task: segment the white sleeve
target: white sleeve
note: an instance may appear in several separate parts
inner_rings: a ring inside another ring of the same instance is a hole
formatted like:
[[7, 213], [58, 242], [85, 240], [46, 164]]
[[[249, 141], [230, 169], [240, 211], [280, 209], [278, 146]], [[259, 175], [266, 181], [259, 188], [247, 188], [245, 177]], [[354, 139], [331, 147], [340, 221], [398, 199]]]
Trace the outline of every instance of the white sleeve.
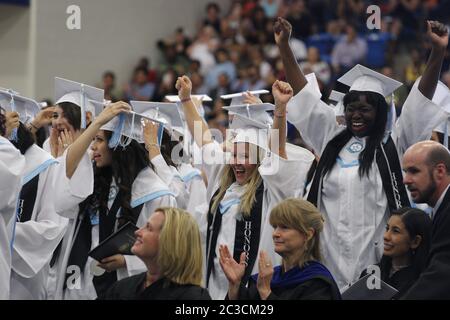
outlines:
[[158, 155], [151, 160], [152, 165], [153, 163], [155, 173], [158, 175], [169, 188], [169, 189], [175, 196], [177, 203], [178, 207], [186, 209], [189, 198], [188, 192], [186, 188], [185, 184], [176, 168], [169, 166], [161, 155]]
[[213, 142], [207, 144], [202, 147], [202, 168], [207, 178], [208, 183], [207, 190], [207, 198], [208, 202], [212, 198], [213, 194], [220, 182], [221, 172], [225, 164], [228, 163], [227, 155], [222, 149], [218, 142]]
[[334, 110], [320, 99], [320, 95], [309, 82], [304, 88], [293, 97], [290, 100], [287, 105], [287, 120], [294, 125], [301, 134], [306, 143], [312, 147], [317, 154], [321, 154], [327, 143], [336, 134], [339, 129]]
[[396, 145], [400, 158], [404, 153], [408, 147], [420, 141], [429, 140], [431, 137], [432, 131], [440, 124], [447, 121], [448, 114], [440, 107], [427, 98], [419, 91], [417, 86], [413, 86], [403, 106], [401, 114], [397, 121], [392, 134], [393, 141]]
[[264, 182], [265, 189], [267, 190], [268, 203], [277, 203], [289, 197], [298, 197], [303, 195], [303, 191], [305, 184], [307, 175], [315, 156], [309, 151], [303, 148], [289, 144], [287, 146], [288, 159], [281, 158], [277, 154], [273, 153], [264, 159], [258, 169]]
[[56, 165], [52, 165], [45, 171], [40, 174], [39, 179], [38, 191], [34, 210], [36, 218], [32, 220], [22, 223], [17, 223], [12, 258], [12, 269], [18, 274], [23, 277], [29, 278], [35, 276], [50, 260], [54, 251], [65, 233], [67, 226], [68, 220], [56, 214], [53, 198], [54, 187], [52, 174], [56, 171]]
[[77, 217], [70, 214], [78, 214], [78, 210], [70, 210], [86, 199], [90, 195], [93, 193], [94, 183], [94, 176], [92, 164], [87, 151], [83, 156], [73, 175], [69, 180], [66, 175], [66, 165], [67, 149], [64, 154], [58, 159], [59, 163], [57, 170], [55, 181], [55, 190], [54, 195], [56, 212], [61, 215], [69, 214], [69, 216], [65, 217], [73, 219]]
[[25, 166], [25, 157], [6, 139], [0, 136], [0, 176], [1, 180], [0, 185], [0, 213], [16, 209], [17, 198], [18, 198], [21, 186], [22, 177]]
[[[177, 205], [175, 200], [173, 196], [166, 195], [145, 203], [142, 209], [136, 224], [138, 227], [142, 227], [157, 208], [162, 207], [176, 207]], [[121, 268], [117, 270], [118, 280], [138, 274], [146, 271], [146, 267], [144, 263], [137, 256], [131, 255], [124, 255], [126, 263], [126, 268]]]

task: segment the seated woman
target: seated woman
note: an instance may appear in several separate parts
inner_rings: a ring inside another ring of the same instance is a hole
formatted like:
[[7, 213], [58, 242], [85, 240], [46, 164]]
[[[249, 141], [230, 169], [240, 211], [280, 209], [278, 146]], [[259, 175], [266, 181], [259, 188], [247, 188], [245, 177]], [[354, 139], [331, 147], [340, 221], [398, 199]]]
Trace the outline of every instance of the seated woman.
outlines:
[[242, 253], [239, 264], [231, 256], [227, 246], [221, 245], [220, 250], [220, 264], [229, 282], [228, 298], [232, 300], [257, 299], [268, 300], [278, 299], [289, 300], [296, 299], [303, 300], [340, 299], [340, 292], [331, 274], [325, 266], [320, 263], [321, 258], [320, 247], [320, 234], [323, 228], [323, 220], [322, 216], [316, 207], [307, 201], [296, 198], [290, 198], [281, 202], [272, 209], [270, 216], [270, 222], [274, 229], [273, 238], [276, 253], [282, 257], [282, 264], [273, 268], [264, 251], [260, 252], [259, 267], [259, 274], [253, 275], [250, 280], [247, 288], [240, 286], [242, 276], [245, 269], [245, 255]]
[[[380, 268], [382, 280], [400, 291], [394, 296], [394, 300], [400, 298], [414, 283], [425, 268], [430, 247], [432, 222], [428, 215], [422, 210], [405, 207], [393, 212], [387, 224], [384, 236], [384, 252], [380, 262], [376, 265]], [[362, 272], [361, 278], [367, 274], [367, 269]]]
[[128, 300], [132, 299], [147, 300], [211, 300], [207, 290], [201, 287], [202, 273], [202, 254], [199, 229], [195, 220], [185, 210], [174, 208], [158, 208], [149, 218], [146, 225], [136, 232], [137, 239], [131, 251], [144, 262], [147, 267], [147, 272], [123, 279], [111, 286], [101, 299], [110, 300]]

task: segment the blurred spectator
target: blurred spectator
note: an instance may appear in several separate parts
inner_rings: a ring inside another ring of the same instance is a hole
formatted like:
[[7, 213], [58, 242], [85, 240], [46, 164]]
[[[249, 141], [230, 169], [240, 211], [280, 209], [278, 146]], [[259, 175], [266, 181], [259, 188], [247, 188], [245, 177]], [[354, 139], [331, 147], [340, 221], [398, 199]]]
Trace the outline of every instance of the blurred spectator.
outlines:
[[151, 66], [150, 59], [146, 57], [142, 57], [136, 67], [146, 68], [148, 75], [148, 81], [154, 83], [156, 83], [157, 79], [157, 74], [156, 70], [152, 69], [151, 70]]
[[293, 28], [292, 32], [294, 37], [302, 39], [305, 39], [312, 34], [312, 26], [314, 22], [305, 4], [305, 0], [294, 0], [291, 4], [289, 12], [286, 18], [291, 24]]
[[195, 73], [191, 73], [189, 77], [190, 77], [192, 84], [192, 94], [207, 94], [209, 90], [208, 89], [208, 88], [204, 82], [204, 79], [202, 75], [198, 72], [193, 72]]
[[170, 68], [166, 72], [162, 74], [161, 80], [157, 89], [154, 101], [163, 101], [164, 97], [167, 95], [175, 95], [177, 94], [177, 90], [175, 88], [175, 84], [178, 77], [177, 73], [174, 69]]
[[217, 86], [213, 89], [209, 91], [209, 95], [214, 99], [220, 98], [221, 95], [232, 93], [231, 84], [229, 78], [226, 73], [219, 74]]
[[145, 101], [151, 101], [155, 92], [155, 84], [148, 82], [148, 75], [147, 70], [143, 67], [137, 67], [134, 71], [132, 80], [129, 84], [125, 86], [124, 91], [124, 99], [127, 101], [134, 100]]
[[204, 27], [205, 26], [209, 26], [213, 27], [215, 31], [220, 35], [221, 29], [220, 8], [218, 4], [214, 2], [211, 2], [207, 4], [206, 9], [206, 17], [203, 22]]
[[412, 86], [419, 76], [424, 72], [426, 65], [421, 54], [420, 54], [419, 50], [415, 49], [412, 49], [410, 56], [411, 62], [406, 66], [405, 71], [405, 82], [408, 87], [412, 87]]
[[363, 63], [366, 57], [367, 53], [367, 44], [365, 39], [358, 37], [355, 28], [351, 23], [346, 26], [346, 35], [344, 36], [338, 41], [333, 49], [331, 61], [335, 73], [338, 76], [343, 74], [356, 64]]
[[222, 24], [221, 28], [222, 32], [222, 36], [225, 38], [232, 38], [236, 35], [241, 23], [242, 5], [239, 1], [233, 1], [232, 5], [230, 7], [229, 13], [227, 14], [225, 18], [222, 19]]
[[175, 31], [174, 40], [174, 44], [176, 53], [187, 58], [187, 48], [191, 45], [191, 41], [188, 36], [184, 33], [184, 29], [180, 27]]
[[412, 42], [418, 39], [418, 33], [421, 27], [420, 22], [423, 21], [424, 16], [424, 12], [423, 5], [420, 0], [395, 0], [394, 3], [394, 7], [392, 15], [400, 20], [402, 24], [402, 30], [400, 35], [403, 41], [408, 41]]
[[158, 72], [160, 75], [164, 73], [170, 69], [174, 69], [179, 74], [185, 74], [189, 65], [189, 59], [184, 56], [177, 53], [176, 47], [174, 43], [170, 39], [165, 41], [160, 39], [158, 42], [158, 48], [162, 51], [163, 55], [162, 59], [158, 65]]
[[106, 71], [103, 75], [102, 80], [102, 85], [100, 86], [104, 91], [104, 98], [112, 102], [117, 102], [120, 95], [117, 91], [116, 88], [116, 80], [114, 72], [110, 71]]
[[236, 68], [234, 63], [230, 61], [230, 58], [228, 52], [225, 48], [219, 48], [215, 53], [216, 64], [211, 68], [206, 77], [206, 83], [210, 91], [216, 88], [218, 84], [218, 79], [219, 75], [225, 73], [228, 77], [231, 82], [235, 80], [236, 76]]
[[309, 47], [308, 52], [307, 61], [301, 63], [300, 66], [303, 72], [306, 74], [313, 72], [316, 76], [319, 81], [325, 86], [329, 84], [330, 79], [331, 75], [331, 71], [329, 66], [325, 61], [321, 61], [319, 51], [316, 47]]
[[260, 6], [262, 7], [264, 11], [266, 16], [269, 18], [276, 18], [277, 16], [280, 5], [281, 0], [261, 0], [260, 2]]
[[214, 30], [211, 26], [204, 26], [200, 31], [198, 37], [187, 50], [190, 59], [197, 60], [200, 62], [200, 71], [202, 75], [206, 76], [210, 69], [215, 65], [215, 61], [213, 53], [216, 50], [220, 43]]

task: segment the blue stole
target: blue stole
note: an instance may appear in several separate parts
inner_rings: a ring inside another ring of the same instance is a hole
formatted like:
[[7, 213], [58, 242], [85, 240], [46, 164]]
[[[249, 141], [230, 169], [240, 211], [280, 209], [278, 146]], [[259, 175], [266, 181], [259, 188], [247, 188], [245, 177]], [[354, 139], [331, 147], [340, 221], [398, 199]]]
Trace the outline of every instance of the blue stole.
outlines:
[[[326, 267], [320, 263], [315, 261], [309, 261], [301, 268], [297, 266], [284, 273], [282, 271], [282, 266], [278, 266], [274, 267], [274, 271], [273, 276], [271, 282], [271, 289], [284, 288], [290, 288], [298, 286], [298, 285], [314, 278], [320, 277], [324, 277], [330, 279], [330, 281], [334, 282], [334, 278]], [[259, 274], [256, 274], [251, 277], [256, 283]]]

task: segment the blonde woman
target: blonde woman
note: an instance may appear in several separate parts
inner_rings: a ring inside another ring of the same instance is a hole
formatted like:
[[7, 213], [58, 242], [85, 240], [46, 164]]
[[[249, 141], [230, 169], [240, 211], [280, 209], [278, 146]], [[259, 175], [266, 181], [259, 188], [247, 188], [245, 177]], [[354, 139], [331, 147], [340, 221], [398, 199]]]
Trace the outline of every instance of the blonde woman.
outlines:
[[232, 258], [226, 245], [220, 247], [220, 264], [229, 282], [228, 298], [232, 300], [239, 299], [256, 299], [269, 300], [278, 299], [289, 300], [298, 299], [307, 300], [340, 299], [339, 290], [331, 274], [325, 266], [321, 264], [320, 241], [320, 234], [323, 228], [323, 220], [322, 216], [316, 207], [308, 201], [295, 198], [289, 198], [275, 206], [270, 215], [270, 222], [274, 229], [273, 238], [276, 253], [282, 257], [282, 263], [274, 268], [266, 253], [261, 251], [259, 261], [259, 273], [251, 277], [248, 288], [242, 287], [240, 283], [245, 269], [245, 257], [241, 255], [239, 264]]
[[207, 290], [201, 287], [202, 277], [202, 255], [200, 233], [195, 219], [186, 211], [176, 208], [158, 208], [150, 217], [145, 225], [136, 232], [137, 239], [131, 251], [142, 260], [148, 268], [146, 272], [121, 280], [110, 287], [103, 298], [107, 300], [128, 300], [132, 299], [147, 300], [211, 300]]
[[[206, 230], [206, 266], [205, 283], [213, 299], [224, 299], [228, 290], [228, 281], [221, 271], [219, 261], [219, 244], [227, 245], [233, 253], [234, 257], [237, 261], [244, 251], [247, 266], [241, 282], [245, 285], [251, 274], [257, 271], [256, 261], [260, 248], [273, 253], [273, 244], [270, 237], [272, 230], [268, 220], [268, 212], [279, 202], [285, 198], [293, 196], [301, 196], [307, 172], [314, 158], [310, 152], [303, 148], [286, 145], [286, 104], [292, 96], [292, 88], [286, 83], [277, 80], [271, 89], [275, 99], [275, 118], [273, 122], [273, 130], [279, 130], [278, 141], [265, 141], [250, 138], [251, 134], [257, 133], [259, 138], [267, 136], [267, 132], [261, 133], [260, 129], [251, 125], [253, 119], [238, 118], [247, 124], [233, 140], [230, 154], [224, 152], [219, 143], [213, 140], [210, 130], [199, 114], [191, 98], [192, 83], [188, 77], [184, 76], [177, 79], [176, 87], [183, 106], [186, 123], [197, 145], [201, 148], [203, 156], [202, 168], [206, 174], [208, 183], [207, 194], [209, 209], [200, 226], [201, 230]], [[270, 116], [263, 110], [262, 114], [271, 120]], [[278, 148], [273, 147], [277, 142]], [[272, 151], [268, 154], [269, 147]], [[276, 165], [278, 170], [273, 170]], [[274, 261], [278, 258], [273, 256]]]

